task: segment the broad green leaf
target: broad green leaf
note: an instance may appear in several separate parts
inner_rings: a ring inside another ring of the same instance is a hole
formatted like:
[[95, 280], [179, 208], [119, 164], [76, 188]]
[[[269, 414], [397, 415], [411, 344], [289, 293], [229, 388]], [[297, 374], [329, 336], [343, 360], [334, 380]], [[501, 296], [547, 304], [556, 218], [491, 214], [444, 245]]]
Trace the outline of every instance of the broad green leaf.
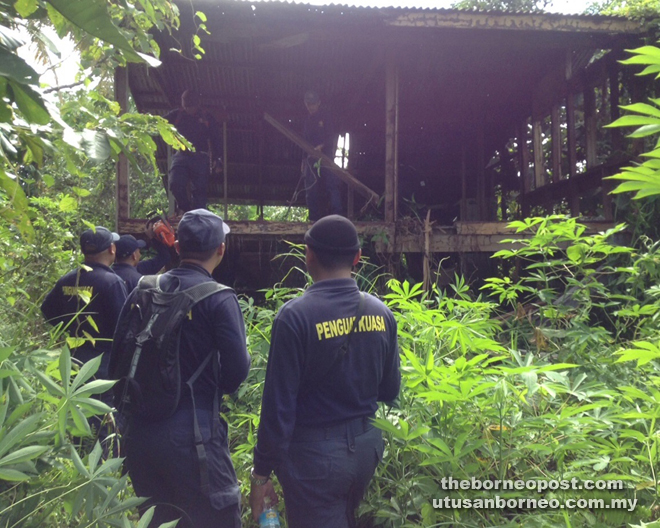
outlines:
[[23, 18], [27, 18], [31, 15], [38, 9], [38, 5], [37, 0], [17, 0], [14, 4], [14, 6], [17, 11]]
[[27, 85], [22, 85], [10, 79], [9, 84], [13, 93], [15, 101], [24, 118], [31, 123], [45, 125], [51, 121], [51, 116], [46, 107], [40, 95]]
[[36, 458], [50, 449], [48, 446], [29, 446], [17, 450], [8, 454], [0, 459], [0, 466], [4, 466], [16, 464], [22, 462]]
[[0, 480], [13, 481], [21, 481], [30, 479], [29, 475], [17, 470], [6, 468], [0, 468]]
[[39, 79], [38, 73], [21, 58], [14, 53], [0, 46], [0, 75], [21, 84], [28, 85], [26, 84], [38, 85]]
[[149, 56], [135, 51], [129, 42], [115, 25], [107, 9], [107, 3], [103, 0], [47, 0], [50, 5], [59, 12], [62, 16], [81, 29], [107, 43], [111, 44], [122, 51], [125, 57], [131, 62], [147, 62], [154, 67], [160, 65], [160, 61]]

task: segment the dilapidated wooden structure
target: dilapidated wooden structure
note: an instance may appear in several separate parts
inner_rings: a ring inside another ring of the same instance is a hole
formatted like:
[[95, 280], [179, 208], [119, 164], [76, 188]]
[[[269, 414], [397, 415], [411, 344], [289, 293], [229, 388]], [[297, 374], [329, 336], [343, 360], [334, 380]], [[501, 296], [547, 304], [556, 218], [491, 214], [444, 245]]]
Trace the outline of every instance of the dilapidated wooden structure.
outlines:
[[[225, 126], [225, 174], [212, 181], [212, 195], [215, 202], [267, 205], [304, 204], [304, 193], [293, 196], [299, 178], [302, 149], [271, 123], [278, 122], [293, 131], [300, 131], [305, 114], [302, 97], [306, 89], [315, 89], [333, 110], [341, 130], [350, 134], [347, 172], [374, 194], [347, 187], [345, 199], [363, 234], [380, 235], [387, 252], [491, 252], [508, 233], [499, 222], [539, 208], [613, 220], [612, 203], [603, 180], [634, 154], [616, 130], [601, 128], [619, 115], [619, 103], [641, 98], [642, 82], [620, 70], [625, 49], [638, 46], [646, 33], [641, 23], [618, 17], [464, 11], [440, 9], [372, 8], [226, 0], [195, 0], [180, 3], [182, 28], [173, 35], [157, 34], [163, 65], [157, 69], [131, 64], [127, 72], [118, 72], [117, 85], [120, 100], [130, 90], [139, 111], [162, 114], [178, 106], [181, 93], [189, 87], [201, 92], [204, 103]], [[300, 236], [307, 225], [245, 222], [233, 225], [235, 233], [253, 236]], [[129, 232], [137, 225], [130, 215], [127, 168], [118, 168], [118, 228]], [[409, 217], [424, 218], [430, 209], [431, 231], [411, 229]], [[210, 36], [200, 30], [194, 12], [203, 11]], [[199, 61], [192, 40], [199, 36], [204, 53]], [[161, 170], [166, 171], [167, 153], [161, 149]]]

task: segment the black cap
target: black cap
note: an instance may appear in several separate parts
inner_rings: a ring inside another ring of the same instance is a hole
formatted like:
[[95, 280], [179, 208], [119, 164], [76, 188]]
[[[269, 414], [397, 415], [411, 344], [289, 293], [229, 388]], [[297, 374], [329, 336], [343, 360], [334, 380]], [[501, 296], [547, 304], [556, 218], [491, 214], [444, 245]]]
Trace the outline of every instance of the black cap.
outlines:
[[230, 232], [229, 227], [223, 222], [222, 218], [205, 209], [196, 209], [185, 213], [179, 223], [177, 232], [180, 251], [203, 252], [219, 247], [225, 240], [225, 235]]
[[355, 253], [360, 249], [360, 243], [357, 231], [353, 223], [345, 217], [338, 215], [329, 215], [318, 220], [314, 224], [306, 233], [304, 237], [304, 243], [314, 250], [325, 252], [340, 253], [344, 254]]
[[319, 95], [316, 91], [310, 90], [305, 93], [304, 98], [304, 102], [310, 104], [316, 104], [320, 102], [320, 97]]
[[91, 255], [99, 253], [109, 248], [112, 243], [116, 243], [120, 238], [118, 234], [110, 231], [106, 227], [97, 226], [93, 229], [88, 229], [83, 232], [80, 237], [80, 243], [83, 254], [87, 255]]
[[116, 258], [121, 259], [126, 258], [138, 249], [142, 249], [146, 247], [146, 242], [143, 240], [138, 240], [131, 235], [122, 235], [119, 240], [116, 244]]

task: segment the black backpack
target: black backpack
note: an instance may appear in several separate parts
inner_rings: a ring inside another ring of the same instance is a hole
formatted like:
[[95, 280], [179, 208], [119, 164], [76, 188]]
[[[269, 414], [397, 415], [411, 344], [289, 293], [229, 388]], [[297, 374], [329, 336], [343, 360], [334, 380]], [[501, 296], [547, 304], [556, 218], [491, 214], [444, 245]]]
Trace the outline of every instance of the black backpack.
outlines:
[[[115, 331], [111, 356], [112, 360], [110, 371], [113, 379], [119, 380], [114, 387], [115, 405], [122, 414], [145, 421], [155, 421], [168, 418], [176, 411], [181, 395], [181, 379], [179, 359], [180, 336], [183, 321], [194, 305], [211, 295], [229, 288], [214, 281], [205, 282], [185, 290], [163, 291], [160, 286], [161, 274], [141, 278], [131, 303], [124, 306]], [[190, 388], [194, 405], [193, 383], [216, 354], [210, 353], [186, 383]], [[217, 378], [217, 359], [212, 364]]]

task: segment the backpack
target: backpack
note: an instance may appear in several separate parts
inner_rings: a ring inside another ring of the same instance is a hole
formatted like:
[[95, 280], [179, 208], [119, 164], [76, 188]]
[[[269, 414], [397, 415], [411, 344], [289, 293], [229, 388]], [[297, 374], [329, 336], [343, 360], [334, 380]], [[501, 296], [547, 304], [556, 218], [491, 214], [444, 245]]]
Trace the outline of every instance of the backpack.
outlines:
[[[163, 420], [171, 416], [177, 409], [181, 394], [181, 378], [179, 358], [180, 337], [183, 320], [197, 303], [213, 294], [229, 288], [214, 281], [202, 283], [185, 290], [163, 291], [160, 286], [162, 274], [141, 277], [130, 304], [125, 305], [118, 321], [113, 340], [111, 376], [119, 381], [114, 385], [115, 406], [122, 414], [145, 421]], [[186, 383], [192, 392], [193, 383], [216, 354], [210, 353]], [[218, 364], [217, 357], [213, 365], [216, 378]]]

